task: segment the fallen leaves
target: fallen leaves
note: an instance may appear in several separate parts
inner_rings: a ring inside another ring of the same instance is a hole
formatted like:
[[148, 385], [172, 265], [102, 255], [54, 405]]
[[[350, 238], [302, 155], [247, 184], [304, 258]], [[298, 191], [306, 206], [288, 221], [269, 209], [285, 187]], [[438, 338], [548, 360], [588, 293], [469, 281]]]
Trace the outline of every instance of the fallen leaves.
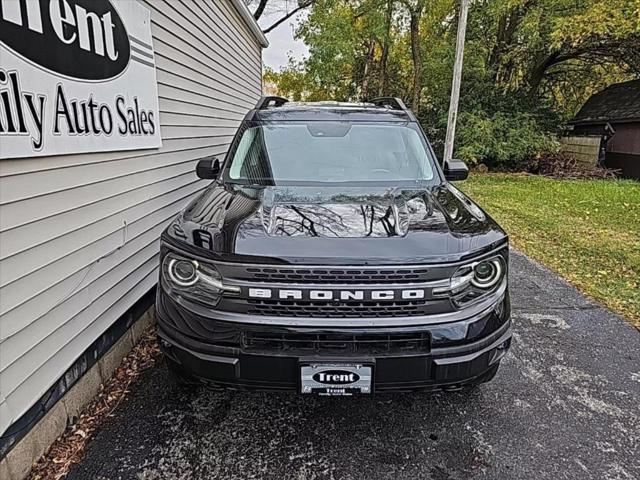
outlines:
[[152, 326], [143, 335], [141, 340], [125, 358], [107, 383], [101, 386], [99, 394], [83, 412], [74, 424], [67, 427], [66, 431], [55, 441], [46, 454], [42, 456], [34, 466], [28, 478], [32, 480], [57, 480], [65, 477], [73, 465], [79, 463], [84, 456], [86, 447], [91, 437], [107, 418], [112, 416], [129, 391], [129, 387], [140, 377], [142, 373], [156, 364], [160, 357], [160, 352]]

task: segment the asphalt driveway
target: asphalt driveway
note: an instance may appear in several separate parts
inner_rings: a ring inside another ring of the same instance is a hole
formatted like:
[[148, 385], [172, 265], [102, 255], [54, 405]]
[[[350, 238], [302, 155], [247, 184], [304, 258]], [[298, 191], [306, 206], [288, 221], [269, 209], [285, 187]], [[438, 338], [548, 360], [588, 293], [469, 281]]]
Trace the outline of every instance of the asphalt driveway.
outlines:
[[71, 472], [68, 479], [368, 479], [426, 479], [441, 480], [476, 479], [640, 479], [640, 333], [622, 319], [591, 302], [543, 268], [514, 251], [511, 266], [512, 299], [515, 330], [513, 347], [494, 382], [467, 393], [394, 395], [347, 399], [303, 398], [296, 395], [200, 391], [182, 393], [166, 384], [164, 364], [148, 372], [135, 391], [89, 446], [85, 461]]

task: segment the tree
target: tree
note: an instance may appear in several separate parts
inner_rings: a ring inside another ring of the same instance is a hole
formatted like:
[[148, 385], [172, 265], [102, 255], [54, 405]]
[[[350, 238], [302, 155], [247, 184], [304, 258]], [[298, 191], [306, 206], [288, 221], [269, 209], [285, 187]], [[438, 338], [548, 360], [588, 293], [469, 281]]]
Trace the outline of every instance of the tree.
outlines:
[[486, 66], [492, 71], [496, 83], [511, 91], [526, 90], [530, 97], [547, 94], [558, 81], [565, 82], [567, 71], [572, 71], [574, 80], [585, 74], [593, 78], [602, 65], [610, 65], [613, 72], [625, 71], [632, 74], [640, 75], [640, 36], [638, 32], [638, 12], [634, 0], [614, 0], [606, 2], [599, 0], [520, 0], [500, 3], [491, 2], [479, 8], [477, 14], [491, 20], [490, 29], [495, 31]]
[[[479, 0], [471, 2], [461, 95], [458, 151], [468, 160], [507, 165], [554, 146], [553, 138], [590, 95], [612, 83], [640, 76], [640, 23], [636, 0]], [[375, 95], [399, 96], [411, 105], [436, 148], [441, 148], [445, 130], [455, 52], [458, 0], [316, 0], [295, 34], [309, 46], [309, 57], [301, 61], [294, 60], [281, 72], [269, 72], [271, 79], [285, 92], [299, 99], [363, 100]], [[482, 132], [492, 135], [496, 142], [482, 141]]]
[[388, 89], [388, 61], [390, 46], [392, 39], [392, 23], [395, 5], [393, 0], [387, 0], [384, 21], [384, 28], [381, 40], [381, 50], [380, 67], [378, 87], [378, 96], [385, 96]]
[[427, 0], [400, 0], [408, 12], [409, 16], [409, 21], [411, 53], [413, 64], [412, 108], [416, 114], [419, 114], [421, 92], [422, 90], [422, 62], [421, 47], [420, 24], [424, 8]]

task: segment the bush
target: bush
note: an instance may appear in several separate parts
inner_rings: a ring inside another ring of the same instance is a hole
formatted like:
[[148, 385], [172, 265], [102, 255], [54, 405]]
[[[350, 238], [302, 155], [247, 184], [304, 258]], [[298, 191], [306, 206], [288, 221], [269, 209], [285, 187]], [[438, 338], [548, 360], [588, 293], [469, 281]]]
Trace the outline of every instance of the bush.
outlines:
[[543, 153], [554, 153], [558, 151], [559, 144], [555, 136], [545, 130], [536, 120], [534, 116], [524, 113], [506, 113], [498, 112], [491, 114], [481, 111], [476, 112], [464, 112], [460, 114], [457, 138], [457, 156], [474, 166], [484, 162], [493, 169], [508, 170], [522, 169], [528, 160]]

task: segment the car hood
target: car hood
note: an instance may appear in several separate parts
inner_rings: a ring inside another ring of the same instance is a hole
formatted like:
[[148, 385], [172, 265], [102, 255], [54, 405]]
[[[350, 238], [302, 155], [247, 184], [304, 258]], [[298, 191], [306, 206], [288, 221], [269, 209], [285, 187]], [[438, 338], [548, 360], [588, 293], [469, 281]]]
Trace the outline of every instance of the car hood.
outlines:
[[226, 260], [244, 260], [256, 262], [329, 263], [350, 264], [454, 261], [480, 251], [493, 248], [506, 241], [506, 234], [487, 214], [455, 187], [447, 183], [436, 186], [383, 188], [379, 187], [249, 187], [234, 185], [224, 185], [214, 182], [174, 220], [165, 233], [172, 240], [203, 255]]

